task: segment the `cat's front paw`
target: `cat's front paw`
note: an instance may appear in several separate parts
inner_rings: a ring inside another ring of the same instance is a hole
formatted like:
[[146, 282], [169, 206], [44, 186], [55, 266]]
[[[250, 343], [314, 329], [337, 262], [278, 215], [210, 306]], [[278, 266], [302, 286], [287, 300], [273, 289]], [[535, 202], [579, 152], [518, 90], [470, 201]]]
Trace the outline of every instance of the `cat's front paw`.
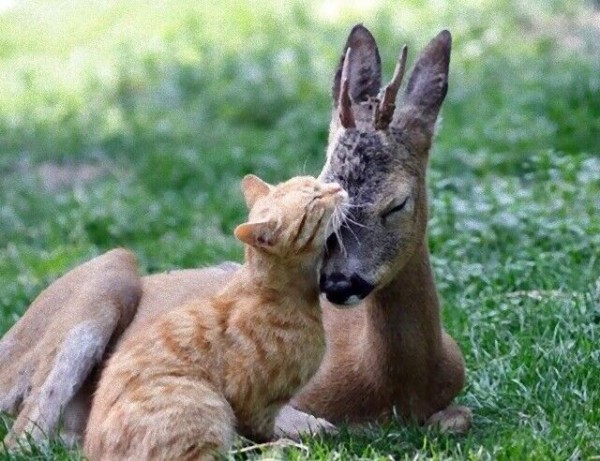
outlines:
[[322, 433], [334, 434], [338, 432], [337, 427], [327, 421], [296, 409], [287, 404], [279, 413], [275, 421], [275, 434], [277, 438], [286, 437], [297, 441], [301, 436], [305, 435], [324, 434]]
[[427, 420], [426, 425], [436, 427], [443, 432], [457, 433], [461, 434], [465, 433], [470, 429], [472, 422], [472, 411], [468, 408], [464, 406], [457, 406], [451, 405], [445, 409], [434, 414]]

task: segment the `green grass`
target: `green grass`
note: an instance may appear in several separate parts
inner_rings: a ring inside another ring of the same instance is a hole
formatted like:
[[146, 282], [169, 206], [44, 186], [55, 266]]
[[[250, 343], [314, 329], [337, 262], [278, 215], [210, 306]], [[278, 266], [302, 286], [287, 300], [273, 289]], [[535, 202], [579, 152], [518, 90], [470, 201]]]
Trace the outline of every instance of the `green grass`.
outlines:
[[[177, 267], [194, 267], [242, 257], [231, 230], [246, 214], [238, 189], [239, 178], [250, 171], [272, 182], [303, 172], [316, 174], [322, 165], [329, 118], [331, 74], [350, 26], [363, 21], [377, 37], [388, 78], [401, 43], [408, 42], [411, 62], [422, 46], [442, 28], [450, 28], [454, 37], [450, 86], [429, 175], [431, 213], [429, 237], [447, 328], [462, 346], [468, 369], [468, 385], [457, 401], [474, 409], [474, 430], [462, 437], [396, 424], [371, 428], [364, 434], [303, 441], [305, 447], [284, 449], [279, 455], [292, 459], [351, 459], [600, 460], [600, 94], [600, 11], [589, 2], [467, 0], [454, 7], [433, 1], [378, 2], [361, 8], [267, 1], [246, 6], [230, 1], [215, 3], [167, 0], [156, 2], [49, 2], [20, 2], [0, 13], [0, 272], [0, 333], [8, 330], [42, 289], [72, 266], [119, 245], [135, 250], [144, 274]], [[43, 176], [49, 165], [70, 169], [93, 165], [100, 174], [90, 182], [48, 187]], [[0, 451], [0, 459], [77, 459], [82, 456], [53, 441], [19, 457]], [[0, 424], [0, 439], [7, 430]]]

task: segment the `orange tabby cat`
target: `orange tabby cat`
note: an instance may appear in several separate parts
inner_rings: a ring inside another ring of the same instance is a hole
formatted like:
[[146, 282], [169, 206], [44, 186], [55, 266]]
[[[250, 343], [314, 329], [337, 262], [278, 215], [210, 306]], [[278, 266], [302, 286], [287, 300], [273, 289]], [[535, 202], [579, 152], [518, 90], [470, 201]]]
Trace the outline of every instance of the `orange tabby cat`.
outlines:
[[85, 454], [93, 460], [210, 459], [229, 447], [236, 431], [255, 440], [269, 440], [273, 434], [274, 419], [279, 410], [316, 371], [324, 353], [325, 342], [318, 297], [317, 271], [327, 235], [333, 231], [348, 196], [339, 185], [323, 183], [311, 177], [297, 177], [277, 186], [270, 186], [254, 176], [246, 176], [242, 182], [242, 189], [250, 211], [249, 222], [238, 226], [235, 231], [236, 237], [246, 244], [245, 262], [221, 292], [209, 301], [192, 302], [155, 319], [143, 333], [124, 340], [129, 342], [109, 359], [94, 399], [85, 437]]

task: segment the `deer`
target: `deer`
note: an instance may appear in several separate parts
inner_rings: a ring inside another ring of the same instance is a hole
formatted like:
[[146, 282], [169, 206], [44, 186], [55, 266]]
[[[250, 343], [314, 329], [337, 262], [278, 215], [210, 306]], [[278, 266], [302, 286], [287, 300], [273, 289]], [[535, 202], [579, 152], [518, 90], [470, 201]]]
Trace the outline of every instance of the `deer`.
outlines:
[[316, 376], [291, 402], [294, 407], [332, 422], [360, 422], [387, 419], [394, 413], [405, 419], [439, 424], [447, 430], [465, 431], [471, 423], [471, 413], [468, 408], [448, 405], [465, 384], [465, 366], [458, 344], [441, 328], [440, 305], [433, 274], [427, 240], [427, 210], [426, 171], [439, 111], [447, 93], [452, 34], [441, 31], [424, 49], [415, 64], [397, 111], [396, 100], [406, 68], [407, 46], [402, 48], [391, 82], [381, 89], [381, 63], [376, 41], [364, 26], [358, 24], [351, 31], [336, 73], [332, 90], [334, 104], [325, 163], [320, 178], [337, 182], [348, 192], [352, 205], [350, 217], [340, 236], [330, 236], [320, 277], [320, 286], [325, 299], [322, 303], [328, 342], [326, 356]]
[[[315, 376], [277, 416], [276, 434], [294, 437], [307, 432], [336, 431], [336, 425], [386, 421], [395, 416], [403, 421], [438, 426], [443, 430], [465, 432], [473, 419], [469, 408], [451, 404], [465, 383], [465, 365], [459, 346], [441, 326], [440, 309], [427, 239], [427, 200], [426, 173], [438, 116], [447, 92], [452, 36], [446, 29], [433, 38], [417, 58], [400, 98], [407, 59], [407, 47], [402, 48], [391, 82], [382, 88], [381, 61], [376, 41], [368, 29], [360, 23], [351, 29], [334, 76], [332, 92], [333, 105], [325, 163], [319, 178], [340, 184], [348, 193], [350, 206], [346, 222], [337, 234], [328, 237], [323, 264], [318, 275], [327, 347], [323, 361]], [[17, 417], [4, 442], [13, 447], [26, 433], [35, 439], [58, 433], [69, 443], [77, 443], [85, 432], [94, 390], [102, 376], [102, 364], [112, 352], [162, 314], [191, 300], [213, 295], [239, 266], [235, 263], [139, 276], [134, 254], [119, 247], [76, 267], [45, 289], [0, 342], [0, 410]]]

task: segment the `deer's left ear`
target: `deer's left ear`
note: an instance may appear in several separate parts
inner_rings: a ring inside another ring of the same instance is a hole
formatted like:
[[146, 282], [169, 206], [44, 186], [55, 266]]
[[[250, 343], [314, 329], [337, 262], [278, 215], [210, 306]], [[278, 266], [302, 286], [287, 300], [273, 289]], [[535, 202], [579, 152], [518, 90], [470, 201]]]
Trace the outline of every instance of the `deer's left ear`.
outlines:
[[234, 233], [237, 239], [246, 244], [256, 248], [268, 248], [273, 246], [276, 241], [276, 227], [272, 221], [262, 221], [260, 222], [248, 222], [237, 226]]
[[271, 189], [270, 185], [254, 175], [246, 175], [243, 179], [241, 183], [241, 187], [248, 209], [251, 209], [257, 200], [265, 196], [269, 193]]
[[415, 134], [419, 139], [415, 140], [424, 142], [426, 146], [430, 145], [434, 134], [435, 124], [442, 104], [445, 98], [448, 88], [448, 80], [450, 57], [452, 40], [450, 32], [444, 30], [433, 39], [422, 52], [415, 64], [409, 80], [397, 115], [393, 123], [400, 128]]

